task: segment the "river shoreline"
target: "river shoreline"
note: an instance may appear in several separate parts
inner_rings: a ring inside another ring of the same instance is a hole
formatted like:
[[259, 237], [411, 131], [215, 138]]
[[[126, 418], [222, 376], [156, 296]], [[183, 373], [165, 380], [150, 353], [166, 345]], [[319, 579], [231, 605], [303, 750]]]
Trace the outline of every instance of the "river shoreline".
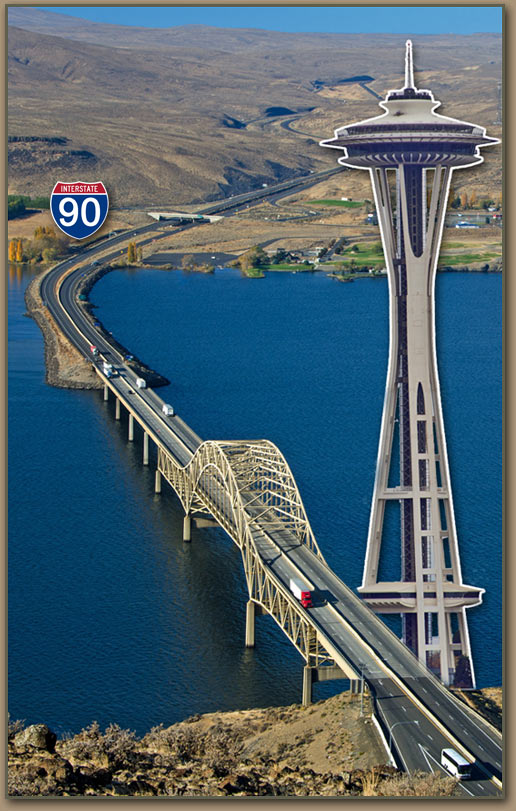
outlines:
[[[43, 335], [46, 375], [46, 381], [49, 385], [60, 388], [88, 390], [102, 388], [102, 382], [93, 369], [92, 365], [71, 343], [63, 333], [42, 301], [40, 290], [43, 278], [51, 271], [50, 267], [36, 276], [28, 285], [25, 292], [25, 302], [27, 309], [27, 315], [37, 323]], [[148, 367], [134, 355], [129, 364], [137, 376], [144, 378], [149, 386], [156, 387], [169, 385], [170, 381], [162, 375]], [[109, 265], [103, 265], [87, 276], [79, 287], [79, 293], [87, 294], [98, 280], [108, 273], [119, 268]], [[101, 324], [97, 328], [122, 355], [126, 356], [130, 352], [124, 347]], [[92, 312], [92, 306], [88, 300], [84, 305], [84, 310], [92, 322], [96, 320]]]
[[43, 335], [46, 373], [46, 382], [50, 385], [58, 388], [81, 389], [99, 389], [103, 386], [100, 380], [93, 370], [90, 364], [66, 338], [43, 303], [40, 292], [41, 282], [49, 271], [47, 270], [35, 277], [28, 285], [25, 292], [25, 302], [27, 309], [27, 315], [33, 319], [39, 327]]

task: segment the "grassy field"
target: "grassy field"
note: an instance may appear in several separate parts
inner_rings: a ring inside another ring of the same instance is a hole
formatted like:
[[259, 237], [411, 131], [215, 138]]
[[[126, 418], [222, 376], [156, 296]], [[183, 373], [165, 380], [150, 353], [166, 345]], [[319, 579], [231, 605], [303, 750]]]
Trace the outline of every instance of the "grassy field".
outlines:
[[308, 202], [312, 205], [322, 205], [339, 207], [350, 208], [355, 208], [360, 207], [364, 205], [365, 201], [338, 200], [326, 199], [322, 199], [320, 200], [311, 200]]
[[439, 259], [439, 265], [446, 264], [451, 266], [456, 265], [467, 265], [471, 263], [484, 262], [488, 262], [500, 256], [499, 252], [495, 253], [492, 252], [488, 253], [477, 254], [471, 253], [463, 253], [457, 254], [441, 253]]
[[272, 264], [267, 267], [267, 271], [309, 271], [313, 270], [313, 264], [308, 265], [297, 263], [290, 264], [288, 263], [280, 263], [278, 264]]

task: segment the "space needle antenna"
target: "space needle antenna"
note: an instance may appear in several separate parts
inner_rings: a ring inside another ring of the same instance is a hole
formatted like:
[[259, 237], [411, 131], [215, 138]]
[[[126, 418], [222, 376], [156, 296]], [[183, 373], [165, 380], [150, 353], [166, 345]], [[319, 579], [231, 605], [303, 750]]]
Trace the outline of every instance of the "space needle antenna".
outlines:
[[407, 39], [406, 44], [405, 67], [405, 88], [415, 88], [414, 79], [413, 63], [412, 46], [412, 41]]

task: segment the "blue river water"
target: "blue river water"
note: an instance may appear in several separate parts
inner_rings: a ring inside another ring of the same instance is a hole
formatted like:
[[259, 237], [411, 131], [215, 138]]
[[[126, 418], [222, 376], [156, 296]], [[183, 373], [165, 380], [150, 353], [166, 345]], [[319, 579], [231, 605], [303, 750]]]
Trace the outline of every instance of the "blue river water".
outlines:
[[[170, 724], [195, 713], [300, 702], [302, 659], [269, 617], [257, 618], [256, 649], [244, 649], [246, 588], [239, 553], [221, 529], [193, 529], [191, 544], [182, 544], [182, 509], [170, 490], [154, 495], [154, 470], [141, 465], [141, 438], [127, 442], [127, 420], [114, 421], [114, 403], [104, 403], [100, 392], [60, 390], [45, 385], [43, 343], [38, 327], [24, 316], [23, 293], [31, 271], [9, 270], [9, 709], [12, 717], [49, 724], [57, 733], [76, 732], [96, 719], [104, 727], [112, 721], [142, 734], [155, 724]], [[383, 400], [388, 346], [388, 293], [385, 279], [364, 279], [346, 285], [316, 274], [269, 273], [264, 280], [245, 279], [230, 269], [207, 275], [155, 270], [122, 270], [106, 275], [90, 293], [99, 317], [120, 341], [172, 381], [161, 393], [203, 439], [269, 438], [279, 446], [293, 471], [318, 542], [328, 562], [351, 588], [360, 586]], [[438, 348], [442, 394], [464, 582], [485, 588], [484, 603], [467, 614], [478, 686], [500, 685], [502, 668], [502, 497], [502, 277], [497, 274], [441, 274], [437, 281]], [[382, 563], [382, 576], [395, 577], [399, 571], [399, 548], [391, 536]], [[342, 690], [340, 682], [315, 686], [316, 699]]]

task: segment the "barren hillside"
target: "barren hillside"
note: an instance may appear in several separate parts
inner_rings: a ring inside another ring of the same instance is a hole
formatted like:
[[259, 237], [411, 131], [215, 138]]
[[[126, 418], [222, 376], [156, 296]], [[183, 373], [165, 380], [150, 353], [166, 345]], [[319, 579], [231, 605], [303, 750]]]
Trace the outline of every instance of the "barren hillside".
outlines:
[[[105, 180], [113, 205], [185, 204], [218, 198], [335, 164], [336, 156], [318, 146], [318, 140], [330, 136], [337, 125], [378, 114], [377, 100], [371, 90], [381, 95], [402, 81], [404, 36], [392, 35], [292, 34], [246, 29], [224, 29], [200, 25], [161, 29], [148, 29], [92, 23], [37, 9], [10, 8], [8, 76], [9, 102], [9, 192], [48, 194], [57, 179]], [[498, 88], [501, 72], [501, 39], [498, 35], [448, 36], [415, 37], [416, 80], [430, 86], [442, 103], [442, 112], [487, 126], [497, 136]], [[461, 173], [457, 185], [474, 182], [481, 193], [496, 194], [501, 186], [501, 149], [494, 148], [482, 168]]]

